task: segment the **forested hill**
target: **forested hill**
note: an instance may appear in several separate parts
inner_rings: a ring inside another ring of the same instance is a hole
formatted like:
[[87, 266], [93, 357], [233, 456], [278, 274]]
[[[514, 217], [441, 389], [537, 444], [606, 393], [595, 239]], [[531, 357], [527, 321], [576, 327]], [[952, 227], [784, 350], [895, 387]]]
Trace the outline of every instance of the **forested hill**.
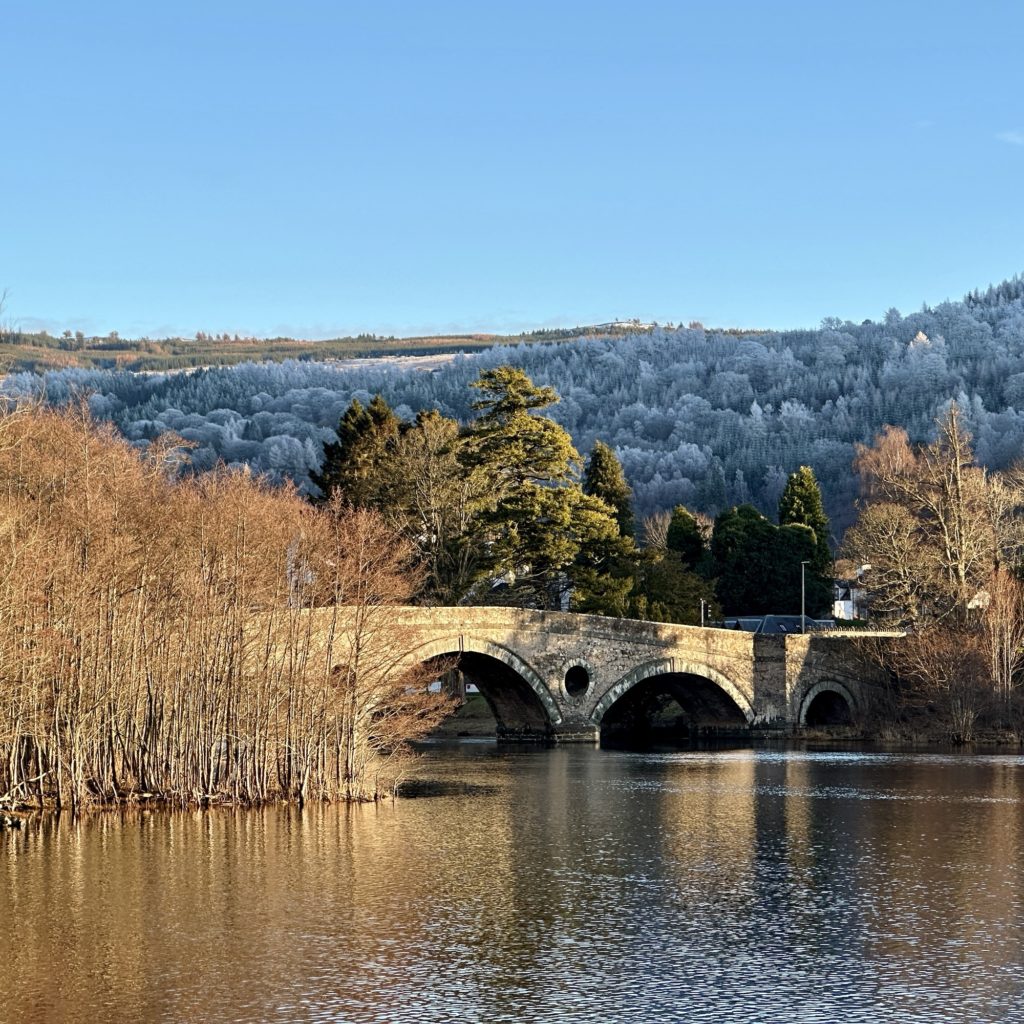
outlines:
[[[403, 338], [365, 334], [312, 341], [286, 337], [267, 339], [200, 332], [193, 338], [129, 339], [120, 337], [116, 331], [104, 336], [87, 336], [82, 332], [65, 331], [59, 337], [43, 332], [24, 332], [0, 321], [0, 369], [36, 372], [67, 368], [110, 369], [153, 372], [231, 365], [252, 361], [321, 360], [442, 355], [478, 351], [501, 343], [543, 343], [583, 337], [617, 337], [653, 327], [634, 320], [591, 326], [533, 330], [514, 336], [482, 333], [455, 335], [416, 336]], [[0, 293], [0, 312], [4, 300]]]
[[77, 370], [11, 376], [4, 386], [10, 390], [45, 390], [50, 401], [62, 402], [83, 389], [93, 392], [89, 403], [96, 414], [112, 419], [130, 438], [144, 441], [170, 429], [196, 442], [195, 465], [205, 469], [221, 459], [308, 484], [307, 472], [318, 465], [324, 440], [334, 440], [333, 428], [353, 395], [366, 401], [378, 390], [406, 418], [428, 406], [464, 420], [470, 413], [470, 382], [483, 368], [511, 362], [563, 396], [551, 414], [568, 428], [583, 453], [600, 437], [616, 449], [635, 490], [640, 514], [681, 503], [708, 512], [746, 500], [773, 512], [788, 472], [805, 463], [815, 468], [836, 527], [848, 523], [855, 489], [850, 466], [855, 441], [868, 441], [884, 423], [899, 424], [921, 441], [932, 434], [935, 417], [952, 398], [962, 405], [982, 463], [1004, 468], [1024, 450], [1024, 279], [1017, 277], [993, 289], [903, 317], [892, 309], [880, 323], [826, 322], [821, 329], [737, 336], [695, 329], [662, 329], [619, 337], [496, 347], [458, 359], [430, 374], [385, 368], [343, 369], [313, 362], [251, 364], [165, 376]]

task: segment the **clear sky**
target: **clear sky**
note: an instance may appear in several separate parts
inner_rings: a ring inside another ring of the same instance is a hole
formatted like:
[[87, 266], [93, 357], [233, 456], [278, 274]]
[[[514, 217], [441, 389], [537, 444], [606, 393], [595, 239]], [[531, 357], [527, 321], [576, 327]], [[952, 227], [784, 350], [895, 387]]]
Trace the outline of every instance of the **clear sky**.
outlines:
[[1018, 2], [790, 2], [779, 0], [520, 2], [425, 0], [119, 3], [0, 0], [0, 289], [10, 289], [5, 317], [25, 327], [157, 335], [197, 331], [323, 336], [364, 330], [399, 334], [577, 324], [629, 317], [740, 326], [810, 326], [831, 315], [860, 321], [895, 305], [905, 312], [1024, 271], [1024, 4]]

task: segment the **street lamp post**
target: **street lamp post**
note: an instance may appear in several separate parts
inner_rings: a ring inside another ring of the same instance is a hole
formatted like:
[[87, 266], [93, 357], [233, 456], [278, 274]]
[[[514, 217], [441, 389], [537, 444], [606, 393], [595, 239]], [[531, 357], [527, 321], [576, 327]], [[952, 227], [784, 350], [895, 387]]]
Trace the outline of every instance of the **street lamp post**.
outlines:
[[809, 564], [809, 560], [803, 560], [801, 563], [801, 634], [806, 633], [805, 595], [806, 594], [805, 579], [805, 575], [806, 565]]
[[700, 624], [702, 628], [705, 626], [705, 610], [707, 602], [702, 597], [700, 600]]

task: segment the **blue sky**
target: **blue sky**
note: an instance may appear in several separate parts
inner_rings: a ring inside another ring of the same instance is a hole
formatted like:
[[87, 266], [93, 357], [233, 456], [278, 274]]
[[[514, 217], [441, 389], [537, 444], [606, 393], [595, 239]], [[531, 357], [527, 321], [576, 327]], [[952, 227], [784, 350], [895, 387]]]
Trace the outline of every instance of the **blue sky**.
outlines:
[[190, 3], [57, 3], [0, 1], [3, 156], [0, 160], [0, 288], [10, 290], [5, 317], [24, 326], [131, 335], [206, 331], [321, 336], [365, 330], [399, 334], [577, 324], [629, 317], [766, 327], [815, 326], [824, 316], [879, 317], [892, 304], [906, 311], [1024, 271], [1024, 4], [916, 2], [546, 2]]

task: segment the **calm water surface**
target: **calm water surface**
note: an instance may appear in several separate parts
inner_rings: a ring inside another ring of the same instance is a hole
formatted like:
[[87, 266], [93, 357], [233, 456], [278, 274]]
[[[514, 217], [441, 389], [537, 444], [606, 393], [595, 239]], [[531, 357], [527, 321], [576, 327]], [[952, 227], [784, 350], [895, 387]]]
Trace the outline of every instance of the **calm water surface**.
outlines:
[[429, 749], [418, 774], [444, 783], [447, 795], [369, 807], [97, 817], [84, 823], [50, 822], [0, 837], [0, 1019], [20, 1022], [97, 1021], [487, 1021], [1024, 1022], [1024, 757], [734, 751], [639, 754], [585, 748], [509, 751], [484, 742]]

